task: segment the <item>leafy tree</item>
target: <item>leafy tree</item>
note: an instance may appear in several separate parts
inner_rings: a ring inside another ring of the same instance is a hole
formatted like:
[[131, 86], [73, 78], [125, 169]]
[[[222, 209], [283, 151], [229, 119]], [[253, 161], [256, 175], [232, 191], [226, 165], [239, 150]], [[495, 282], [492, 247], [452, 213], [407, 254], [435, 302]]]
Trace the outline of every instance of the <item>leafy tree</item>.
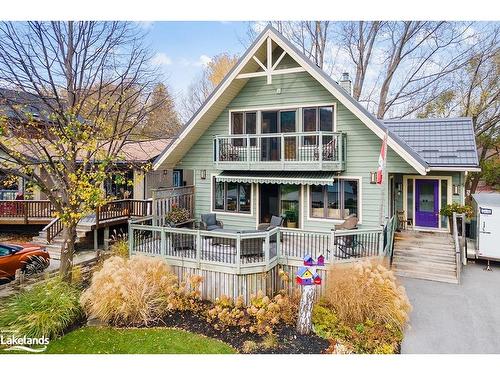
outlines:
[[180, 131], [180, 123], [177, 112], [176, 112], [174, 100], [167, 87], [162, 83], [157, 83], [154, 89], [150, 99], [151, 112], [148, 115], [144, 125], [141, 130], [140, 135], [146, 138], [166, 138], [175, 136]]
[[202, 105], [206, 99], [234, 66], [238, 60], [238, 56], [232, 56], [227, 53], [221, 53], [221, 54], [214, 56], [205, 67], [199, 78], [196, 79], [190, 86], [186, 97], [183, 102], [182, 108], [183, 120], [187, 122]]
[[136, 128], [145, 120], [152, 109], [149, 101], [157, 75], [149, 63], [151, 56], [145, 46], [143, 33], [134, 23], [118, 22], [69, 22], [29, 22], [17, 23], [3, 22], [0, 26], [0, 82], [13, 90], [3, 98], [9, 113], [2, 116], [0, 123], [0, 146], [4, 153], [0, 160], [0, 171], [24, 178], [43, 192], [55, 207], [57, 217], [63, 224], [64, 243], [61, 250], [61, 274], [68, 281], [71, 275], [77, 224], [82, 217], [106, 201], [100, 186], [120, 158], [122, 148]]

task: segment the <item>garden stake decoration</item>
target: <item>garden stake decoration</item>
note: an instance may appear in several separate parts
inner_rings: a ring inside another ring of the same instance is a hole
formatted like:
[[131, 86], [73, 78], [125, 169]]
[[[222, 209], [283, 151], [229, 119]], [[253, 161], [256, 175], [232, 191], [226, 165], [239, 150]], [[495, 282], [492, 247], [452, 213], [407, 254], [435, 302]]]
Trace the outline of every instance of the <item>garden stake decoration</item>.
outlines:
[[297, 332], [300, 334], [309, 334], [312, 327], [312, 311], [315, 294], [315, 285], [321, 285], [321, 278], [317, 272], [318, 270], [311, 268], [315, 266], [324, 266], [324, 259], [323, 254], [319, 256], [316, 263], [312, 257], [308, 255], [304, 259], [304, 266], [299, 268], [296, 277], [296, 282], [303, 287], [300, 304], [297, 323]]

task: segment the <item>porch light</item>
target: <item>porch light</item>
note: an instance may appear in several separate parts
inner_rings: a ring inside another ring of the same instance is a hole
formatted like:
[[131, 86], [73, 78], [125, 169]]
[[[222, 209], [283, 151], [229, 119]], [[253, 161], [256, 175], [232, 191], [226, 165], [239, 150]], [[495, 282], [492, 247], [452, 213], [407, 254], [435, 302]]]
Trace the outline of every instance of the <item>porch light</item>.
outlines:
[[206, 170], [204, 169], [200, 171], [200, 178], [203, 180], [207, 179], [206, 178]]
[[453, 195], [459, 195], [459, 185], [453, 185], [452, 188]]
[[377, 172], [370, 172], [370, 184], [376, 184], [377, 182]]

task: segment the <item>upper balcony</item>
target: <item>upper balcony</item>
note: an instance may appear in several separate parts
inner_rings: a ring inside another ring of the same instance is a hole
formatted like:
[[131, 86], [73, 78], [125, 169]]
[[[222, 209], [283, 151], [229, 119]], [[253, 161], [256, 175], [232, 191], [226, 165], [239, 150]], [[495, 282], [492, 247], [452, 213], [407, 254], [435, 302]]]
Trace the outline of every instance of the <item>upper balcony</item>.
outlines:
[[318, 131], [317, 132], [252, 134], [238, 135], [214, 136], [214, 166], [219, 169], [232, 170], [316, 170], [341, 171], [345, 170], [346, 160], [346, 133]]

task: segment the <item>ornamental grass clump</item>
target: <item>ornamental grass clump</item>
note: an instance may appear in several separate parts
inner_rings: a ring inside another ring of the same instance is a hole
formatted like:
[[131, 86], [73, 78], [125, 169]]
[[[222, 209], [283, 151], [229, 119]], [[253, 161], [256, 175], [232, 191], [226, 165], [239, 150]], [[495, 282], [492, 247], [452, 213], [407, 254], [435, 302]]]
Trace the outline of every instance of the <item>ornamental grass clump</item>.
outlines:
[[177, 276], [172, 273], [168, 265], [161, 259], [140, 256], [136, 256], [126, 259], [117, 256], [113, 256], [104, 262], [101, 269], [94, 273], [90, 287], [83, 293], [80, 301], [88, 316], [113, 325], [122, 326], [147, 326], [159, 320], [170, 310], [177, 310], [194, 309], [199, 301], [199, 293], [197, 289], [202, 278], [192, 277], [190, 288], [184, 283], [179, 283]]
[[394, 273], [375, 261], [367, 261], [349, 265], [335, 265], [331, 267], [328, 277], [325, 294], [324, 302], [334, 310], [339, 319], [350, 324], [358, 324], [368, 320], [380, 323], [388, 323], [402, 330], [408, 321], [411, 306], [403, 286], [398, 285]]
[[397, 352], [403, 336], [403, 331], [408, 321], [411, 307], [404, 288], [398, 284], [392, 271], [373, 260], [360, 263], [345, 265], [335, 265], [330, 268], [324, 296], [314, 308], [313, 313], [313, 321], [315, 332], [323, 337], [333, 340], [334, 344], [344, 346], [348, 352], [388, 354]]
[[79, 303], [80, 293], [78, 289], [56, 277], [47, 280], [37, 284], [30, 289], [23, 291], [12, 296], [3, 301], [0, 308], [0, 332], [12, 331], [18, 336], [26, 336], [32, 338], [39, 338], [43, 337], [54, 338], [63, 334], [66, 329], [79, 321], [84, 316]]

